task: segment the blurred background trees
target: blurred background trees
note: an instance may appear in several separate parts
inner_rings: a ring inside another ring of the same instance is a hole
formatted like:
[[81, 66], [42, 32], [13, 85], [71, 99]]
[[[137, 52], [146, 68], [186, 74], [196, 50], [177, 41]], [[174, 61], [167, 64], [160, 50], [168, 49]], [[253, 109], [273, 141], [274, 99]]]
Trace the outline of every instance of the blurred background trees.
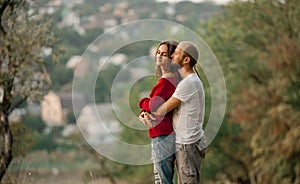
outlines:
[[202, 36], [208, 39], [209, 44], [217, 56], [225, 72], [226, 82], [228, 93], [228, 103], [227, 116], [220, 133], [211, 149], [220, 150], [217, 154], [210, 155], [208, 160], [216, 157], [223, 161], [220, 170], [229, 181], [241, 183], [300, 183], [299, 160], [300, 147], [298, 143], [300, 136], [299, 112], [300, 98], [299, 92], [300, 82], [299, 74], [300, 68], [300, 32], [299, 15], [300, 8], [299, 3], [294, 0], [278, 1], [268, 1], [258, 0], [230, 4], [224, 10], [223, 15], [215, 18], [208, 22], [206, 33]]
[[[42, 7], [48, 7], [50, 0], [44, 0], [33, 3], [25, 1], [0, 0], [0, 89], [3, 95], [0, 104], [0, 126], [2, 135], [0, 139], [2, 171], [10, 169], [11, 173], [8, 178], [14, 177], [16, 166], [21, 171], [27, 171], [28, 167], [33, 172], [37, 170], [49, 170], [48, 179], [60, 176], [66, 177], [62, 171], [69, 170], [76, 181], [86, 183], [99, 181], [137, 183], [153, 183], [152, 166], [132, 166], [120, 164], [103, 157], [93, 150], [83, 139], [79, 131], [69, 137], [62, 133], [65, 127], [48, 127], [39, 115], [27, 113], [17, 122], [9, 123], [9, 115], [15, 109], [26, 107], [27, 103], [41, 99], [46, 90], [62, 91], [71, 89], [74, 71], [64, 66], [73, 55], [81, 55], [92, 41], [105, 31], [105, 28], [94, 27], [81, 32], [70, 25], [60, 24], [69, 13], [77, 13], [82, 24], [86, 23], [93, 14], [100, 13], [101, 15], [113, 14], [115, 10], [135, 16], [135, 19], [150, 18], [169, 20], [184, 25], [198, 33], [208, 44], [217, 57], [223, 69], [226, 81], [227, 93], [227, 106], [225, 118], [218, 134], [210, 146], [202, 172], [202, 183], [300, 183], [299, 147], [300, 129], [299, 121], [300, 111], [300, 70], [299, 66], [300, 52], [300, 41], [299, 37], [300, 27], [300, 4], [295, 0], [251, 0], [235, 1], [222, 7], [211, 2], [195, 3], [187, 1], [173, 4], [144, 0], [128, 1], [127, 7], [122, 4], [118, 7], [116, 0], [102, 1], [86, 0], [84, 4], [72, 4], [56, 6], [53, 14], [40, 14]], [[98, 103], [111, 102], [110, 89], [115, 76], [123, 66], [111, 65], [101, 71], [95, 85], [96, 99], [87, 99]], [[149, 54], [150, 47], [157, 45], [146, 41], [121, 47], [117, 52], [127, 55], [127, 62]], [[138, 81], [132, 88], [129, 96], [132, 113], [138, 114], [137, 102], [140, 96], [152, 87], [156, 80], [152, 77]], [[147, 131], [134, 130], [124, 125], [118, 138], [132, 144], [148, 144]], [[70, 111], [67, 115], [67, 123], [73, 123], [77, 120]], [[59, 55], [60, 62], [55, 65], [60, 48], [65, 51], [65, 55]], [[136, 117], [125, 117], [131, 123], [136, 123]], [[13, 156], [17, 163], [7, 168]], [[209, 84], [204, 80], [206, 93], [209, 93]], [[209, 107], [209, 94], [207, 94], [207, 107]], [[59, 37], [54, 28], [60, 31]], [[120, 104], [126, 104], [121, 98]], [[34, 182], [43, 182], [35, 178]], [[121, 78], [126, 81], [128, 76]], [[48, 18], [53, 18], [54, 24]]]
[[[13, 157], [13, 143], [14, 141], [9, 120], [9, 115], [16, 109], [22, 105], [28, 100], [34, 100], [41, 99], [43, 94], [48, 88], [51, 82], [45, 67], [44, 58], [52, 56], [52, 61], [57, 61], [57, 56], [58, 52], [55, 48], [56, 38], [52, 31], [52, 25], [50, 20], [44, 19], [34, 12], [29, 13], [29, 5], [27, 1], [23, 0], [18, 1], [8, 0], [1, 0], [0, 4], [0, 86], [1, 94], [0, 105], [0, 130], [1, 134], [0, 153], [0, 181], [1, 181]], [[44, 53], [45, 49], [50, 49], [51, 53], [48, 54]]]

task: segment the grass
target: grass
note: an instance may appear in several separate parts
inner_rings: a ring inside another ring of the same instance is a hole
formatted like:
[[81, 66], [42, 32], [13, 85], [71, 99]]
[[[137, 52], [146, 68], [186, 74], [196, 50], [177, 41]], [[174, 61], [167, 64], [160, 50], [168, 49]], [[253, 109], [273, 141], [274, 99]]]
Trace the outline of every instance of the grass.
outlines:
[[82, 181], [83, 173], [95, 164], [91, 161], [78, 156], [79, 154], [72, 151], [64, 152], [56, 151], [58, 152], [49, 153], [46, 151], [37, 151], [28, 154], [25, 158], [20, 159], [15, 157], [11, 164], [9, 169], [4, 179], [4, 184], [12, 184], [16, 183], [21, 184], [33, 184], [37, 183], [50, 184], [66, 184], [70, 183], [75, 184], [81, 184], [86, 183]]

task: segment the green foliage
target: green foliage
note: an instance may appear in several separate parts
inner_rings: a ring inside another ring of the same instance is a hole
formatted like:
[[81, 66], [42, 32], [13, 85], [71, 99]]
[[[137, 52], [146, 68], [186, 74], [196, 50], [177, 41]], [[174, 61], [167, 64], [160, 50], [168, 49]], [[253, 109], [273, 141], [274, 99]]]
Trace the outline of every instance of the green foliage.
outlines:
[[12, 124], [11, 129], [14, 137], [13, 152], [13, 156], [17, 158], [21, 158], [25, 156], [31, 149], [35, 143], [34, 135], [35, 133], [31, 130], [29, 129], [21, 123], [17, 122]]
[[[2, 21], [9, 22], [11, 18], [13, 20], [10, 27], [1, 27], [3, 31], [1, 33], [1, 54], [2, 56], [1, 61], [4, 65], [0, 71], [1, 79], [1, 83], [5, 85], [5, 81], [14, 80], [18, 79], [18, 81], [12, 89], [14, 97], [29, 98], [36, 99], [41, 97], [42, 93], [49, 84], [50, 82], [46, 72], [44, 69], [44, 63], [42, 62], [45, 57], [42, 53], [44, 48], [52, 48], [52, 60], [57, 62], [57, 57], [60, 51], [55, 48], [56, 37], [53, 33], [53, 26], [51, 21], [43, 18], [29, 19], [29, 15], [26, 11], [28, 7], [24, 5], [23, 7], [19, 7], [19, 10], [14, 10], [17, 12], [11, 12], [11, 16], [7, 16], [6, 14], [1, 14]], [[22, 3], [27, 4], [27, 1]], [[4, 62], [5, 59], [8, 62]], [[9, 86], [5, 86], [6, 89]]]
[[[119, 136], [122, 140], [123, 141], [132, 144], [137, 144], [137, 145], [141, 144], [141, 145], [150, 143], [150, 139], [148, 138], [148, 134], [146, 130], [144, 131], [131, 128], [140, 125], [141, 123], [137, 118], [139, 114], [140, 110], [138, 107], [138, 102], [140, 98], [140, 95], [141, 91], [139, 90], [143, 90], [146, 88], [139, 88], [143, 85], [139, 86], [140, 81], [135, 84], [137, 85], [132, 86], [129, 97], [129, 99], [125, 98], [125, 97], [120, 99], [118, 103], [120, 104], [119, 107], [124, 110], [118, 115], [122, 116], [123, 120], [126, 119], [126, 123], [132, 127], [129, 127], [124, 125], [122, 126], [122, 130]], [[128, 99], [132, 112], [137, 116], [131, 117], [131, 113], [127, 113], [125, 109], [127, 108], [122, 105], [125, 104]]]
[[56, 66], [54, 70], [52, 70], [51, 75], [51, 79], [53, 82], [52, 86], [52, 90], [54, 90], [59, 91], [62, 87], [67, 85], [71, 83], [73, 78], [73, 71], [72, 69], [68, 69], [64, 66], [66, 65], [58, 64], [60, 65]]
[[106, 3], [109, 3], [114, 4], [118, 1], [114, 0], [103, 0], [99, 1], [91, 0], [85, 0], [83, 6], [81, 5], [75, 6], [74, 9], [75, 11], [79, 11], [79, 15], [80, 14], [85, 16], [93, 14], [94, 12], [98, 12], [99, 11], [99, 7], [100, 7]]
[[122, 168], [120, 175], [120, 179], [121, 178], [127, 182], [129, 183], [142, 184], [150, 184], [154, 183], [153, 168], [153, 166], [151, 165], [136, 166], [130, 165], [120, 165]]
[[[15, 122], [11, 124], [11, 130], [14, 137], [14, 142], [12, 150], [12, 154], [14, 158], [14, 159], [11, 165], [10, 163], [9, 170], [3, 179], [3, 183], [8, 183], [6, 184], [14, 183], [18, 183], [17, 181], [19, 173], [21, 169], [20, 166], [22, 161], [28, 154], [32, 148], [35, 142], [34, 137], [34, 132], [30, 130], [20, 122]], [[3, 144], [3, 141], [0, 141], [0, 145], [2, 148]]]
[[37, 134], [36, 134], [34, 138], [36, 143], [34, 144], [36, 145], [34, 145], [32, 150], [46, 150], [48, 152], [54, 151], [57, 147], [57, 145], [54, 140], [54, 139], [51, 135]]
[[116, 75], [120, 69], [120, 66], [115, 65], [111, 64], [108, 64], [108, 66], [100, 71], [96, 82], [95, 91], [95, 99], [96, 103], [106, 102], [110, 102], [111, 100], [111, 95], [110, 90]]
[[177, 3], [175, 6], [175, 11], [177, 15], [185, 16], [185, 18], [184, 20], [179, 22], [191, 29], [194, 29], [198, 27], [200, 23], [206, 20], [210, 17], [211, 17], [217, 12], [220, 10], [220, 7], [215, 4], [212, 2], [208, 2], [198, 3], [196, 4], [190, 1], [184, 1]]
[[136, 166], [127, 165], [114, 162], [108, 159], [103, 160], [97, 159], [99, 160], [95, 160], [95, 162], [103, 162], [102, 167], [104, 162], [105, 164], [105, 168], [102, 168], [100, 163], [97, 167], [90, 169], [84, 173], [83, 180], [85, 182], [90, 182], [97, 181], [97, 179], [102, 178], [106, 178], [108, 179], [113, 176], [113, 179], [117, 184], [119, 180], [127, 183], [142, 184], [150, 184], [154, 182], [154, 178], [152, 173], [153, 171], [152, 165]]
[[[141, 124], [137, 117], [140, 110], [137, 105], [141, 95], [141, 92], [144, 92], [146, 90], [150, 90], [157, 81], [157, 79], [153, 77], [148, 77], [139, 80], [132, 86], [129, 93], [129, 97], [120, 89], [121, 94], [120, 95], [124, 94], [124, 97], [119, 99], [117, 102], [119, 108], [124, 109], [117, 115], [122, 116], [122, 120], [126, 119], [126, 123], [132, 127], [136, 127], [136, 124]], [[154, 182], [153, 171], [153, 167], [151, 164], [142, 166], [130, 165], [120, 164], [106, 159], [105, 163], [113, 176], [129, 183], [137, 183], [135, 184], [149, 183], [149, 184]], [[150, 140], [148, 137], [148, 133], [145, 129], [144, 131], [131, 128], [127, 126], [123, 125], [121, 133], [118, 136], [122, 141], [130, 144], [141, 145], [150, 144]], [[131, 113], [128, 113], [124, 104], [128, 103], [128, 99], [130, 105], [131, 111], [137, 116], [131, 116]], [[143, 156], [137, 152], [137, 157]], [[118, 148], [115, 149], [118, 151]]]
[[[27, 149], [26, 152], [30, 151], [45, 150], [50, 153], [55, 151], [56, 150], [62, 150], [66, 151], [71, 150], [76, 148], [74, 145], [67, 142], [64, 137], [61, 136], [62, 129], [63, 128], [59, 127], [46, 128], [46, 124], [43, 121], [40, 116], [31, 114], [28, 114], [22, 118], [22, 121], [23, 125], [21, 125], [27, 127], [22, 129], [23, 132], [18, 131], [18, 136], [14, 135], [15, 141], [17, 141], [18, 142], [13, 145], [15, 146], [14, 150], [16, 150], [20, 149], [18, 141], [22, 141], [21, 135], [27, 135], [23, 138], [25, 139], [29, 139], [27, 137], [31, 138], [31, 142], [26, 140], [24, 144], [28, 143], [32, 149]], [[68, 122], [75, 122], [75, 118], [73, 113], [69, 113], [67, 117], [68, 118]], [[45, 135], [44, 131], [49, 129], [50, 133], [46, 134]], [[24, 145], [22, 149], [26, 148], [25, 147]], [[14, 131], [13, 126], [12, 129]]]
[[[113, 64], [105, 64], [103, 68], [98, 72], [98, 76], [94, 76], [94, 73], [90, 72], [86, 73], [83, 77], [85, 77], [83, 79], [78, 81], [76, 85], [79, 89], [75, 89], [78, 91], [84, 94], [89, 94], [94, 90], [95, 92], [95, 100], [94, 98], [93, 100], [91, 96], [86, 96], [87, 100], [90, 102], [96, 101], [94, 102], [98, 103], [109, 102], [111, 101], [111, 88], [116, 75], [117, 75], [121, 67]], [[85, 81], [93, 81], [95, 82], [95, 89], [92, 89], [94, 87]], [[126, 76], [124, 76], [125, 78], [126, 80]], [[96, 77], [96, 81], [93, 80], [95, 80]]]
[[22, 121], [24, 125], [28, 128], [33, 131], [36, 131], [40, 133], [45, 129], [46, 125], [42, 119], [41, 116], [37, 115], [30, 114], [26, 114], [26, 116], [23, 116]]
[[61, 133], [62, 131], [62, 127], [48, 127], [48, 131], [50, 132], [44, 133], [39, 133], [34, 134], [34, 138], [35, 142], [31, 151], [44, 150], [45, 150], [49, 153], [53, 152], [57, 150], [64, 151], [73, 150], [75, 149], [76, 151], [76, 147], [75, 144], [69, 142], [66, 138], [62, 137]]
[[146, 41], [145, 40], [141, 41], [132, 43], [120, 48], [118, 51], [119, 53], [123, 53], [125, 54], [129, 57], [128, 60], [131, 61], [140, 57], [148, 56], [149, 54], [149, 49], [154, 45], [155, 45], [154, 41]]
[[[299, 14], [300, 6], [295, 0], [283, 1], [260, 0], [256, 1], [236, 2], [226, 7], [223, 16], [214, 18], [206, 24], [207, 30], [203, 32], [209, 43], [219, 59], [225, 72], [229, 101], [225, 125], [210, 149], [220, 150], [218, 156], [212, 151], [214, 157], [224, 159], [220, 164], [224, 165], [215, 177], [216, 180], [223, 178], [232, 182], [271, 183], [298, 183], [300, 179], [298, 168], [299, 159], [294, 155], [299, 155], [300, 151], [297, 141], [300, 136], [299, 117], [300, 119], [299, 104], [299, 77], [300, 44], [299, 40], [300, 34]], [[212, 163], [207, 166], [213, 166], [213, 160], [209, 156], [207, 161]], [[239, 125], [240, 129], [234, 129], [235, 123]], [[232, 162], [228, 165], [224, 160], [228, 159]]]
[[69, 112], [68, 111], [67, 118], [67, 122], [73, 124], [77, 123], [76, 122], [76, 118], [75, 115], [73, 111]]
[[99, 36], [104, 32], [100, 29], [92, 29], [88, 30], [82, 35], [81, 35], [71, 27], [65, 27], [64, 29], [60, 30], [61, 34], [60, 35], [61, 37], [59, 45], [65, 50], [68, 55], [73, 54], [73, 55], [78, 54], [82, 54], [89, 45], [90, 44]]
[[[291, 80], [291, 85], [289, 86], [285, 92], [285, 96], [287, 97], [287, 103], [289, 104], [295, 109], [299, 111], [300, 111], [300, 106], [298, 102], [300, 101], [300, 84], [297, 80], [293, 80], [292, 82]], [[299, 79], [300, 77], [300, 70], [298, 67], [295, 72], [295, 78]]]
[[[129, 97], [130, 100], [129, 101], [131, 109], [134, 113], [134, 114], [138, 116], [140, 112], [140, 108], [138, 107], [138, 103], [141, 98], [145, 97], [149, 97], [151, 91], [154, 85], [157, 83], [158, 80], [159, 79], [153, 76], [148, 76], [136, 81], [136, 82], [132, 87], [130, 90]], [[147, 94], [143, 94], [146, 92], [147, 92]], [[143, 96], [144, 95], [146, 96]]]
[[223, 122], [219, 132], [212, 143], [209, 147], [206, 159], [204, 163], [203, 172], [203, 177], [207, 180], [213, 181], [217, 179], [225, 178], [231, 181], [240, 181], [241, 183], [245, 182], [245, 183], [249, 182], [248, 170], [246, 164], [249, 155], [244, 155], [244, 150], [250, 150], [249, 143], [249, 139], [240, 135], [242, 128], [239, 124], [231, 124], [227, 122]]
[[[50, 19], [42, 15], [38, 15], [33, 3], [26, 0], [12, 1], [14, 0], [0, 0], [0, 6], [0, 61], [1, 65], [0, 70], [0, 79], [1, 89], [3, 92], [3, 98], [1, 98], [0, 115], [0, 131], [4, 144], [1, 148], [0, 167], [0, 181], [1, 181], [12, 159], [13, 137], [10, 129], [9, 116], [14, 109], [19, 108], [26, 100], [39, 101], [52, 84], [45, 66], [46, 59], [47, 57], [51, 58], [49, 62], [58, 63], [58, 57], [62, 51], [57, 48], [57, 40], [55, 27]], [[44, 52], [49, 49], [52, 52]]]

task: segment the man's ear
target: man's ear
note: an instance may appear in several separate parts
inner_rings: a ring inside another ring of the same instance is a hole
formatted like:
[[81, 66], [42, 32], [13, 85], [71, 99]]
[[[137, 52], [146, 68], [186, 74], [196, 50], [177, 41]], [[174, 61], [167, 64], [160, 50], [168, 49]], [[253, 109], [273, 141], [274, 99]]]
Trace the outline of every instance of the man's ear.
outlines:
[[188, 56], [184, 58], [183, 63], [189, 63], [190, 61], [190, 56], [189, 58]]

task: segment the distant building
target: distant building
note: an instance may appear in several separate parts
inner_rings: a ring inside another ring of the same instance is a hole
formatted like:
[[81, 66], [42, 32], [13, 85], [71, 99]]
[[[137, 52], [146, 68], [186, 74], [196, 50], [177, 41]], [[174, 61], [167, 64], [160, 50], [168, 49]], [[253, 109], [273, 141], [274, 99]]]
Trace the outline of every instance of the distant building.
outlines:
[[82, 27], [84, 27], [84, 29], [93, 29], [98, 28], [103, 29], [107, 27], [111, 27], [117, 25], [117, 22], [114, 15], [108, 12], [102, 12], [104, 13], [100, 13], [94, 14], [90, 16], [82, 23]]
[[139, 19], [134, 10], [130, 9], [127, 10], [127, 8], [128, 4], [124, 3], [120, 3], [114, 8], [112, 13], [106, 10], [110, 8], [110, 6], [100, 7], [100, 12], [89, 16], [81, 22], [81, 26], [85, 29], [94, 29], [96, 28], [106, 30], [118, 25], [122, 23], [125, 23], [131, 21]]
[[66, 64], [66, 68], [73, 69], [74, 73], [75, 76], [79, 78], [83, 77], [88, 70], [89, 68], [89, 63], [83, 60], [81, 56], [77, 55], [72, 56], [69, 60], [68, 60]]
[[62, 0], [53, 0], [49, 2], [48, 1], [48, 6], [61, 6], [62, 4]]
[[109, 64], [120, 65], [125, 65], [128, 59], [126, 55], [121, 53], [117, 53], [111, 56], [103, 56], [99, 59], [98, 64], [98, 68], [100, 69], [106, 64], [111, 63]]
[[92, 142], [93, 144], [110, 143], [114, 142], [115, 140], [115, 135], [119, 133], [121, 131], [121, 127], [119, 122], [117, 118], [115, 117], [112, 104], [110, 103], [104, 103], [100, 104], [91, 104], [87, 105], [83, 108], [79, 117], [77, 120], [77, 123], [82, 133], [87, 140], [88, 142]]
[[71, 58], [67, 61], [66, 66], [66, 68], [71, 69], [75, 69], [77, 66], [79, 62], [80, 64], [81, 58], [81, 56], [79, 55], [75, 55], [71, 56]]
[[[72, 92], [62, 92], [56, 93], [52, 91], [50, 91], [46, 96], [45, 94], [44, 98], [41, 103], [41, 116], [44, 122], [49, 126], [62, 126], [68, 123], [67, 121], [67, 117], [68, 113], [73, 113], [72, 96]], [[79, 106], [83, 107], [85, 100], [84, 96], [79, 94], [73, 94], [73, 99], [74, 97], [78, 106], [79, 103]]]

